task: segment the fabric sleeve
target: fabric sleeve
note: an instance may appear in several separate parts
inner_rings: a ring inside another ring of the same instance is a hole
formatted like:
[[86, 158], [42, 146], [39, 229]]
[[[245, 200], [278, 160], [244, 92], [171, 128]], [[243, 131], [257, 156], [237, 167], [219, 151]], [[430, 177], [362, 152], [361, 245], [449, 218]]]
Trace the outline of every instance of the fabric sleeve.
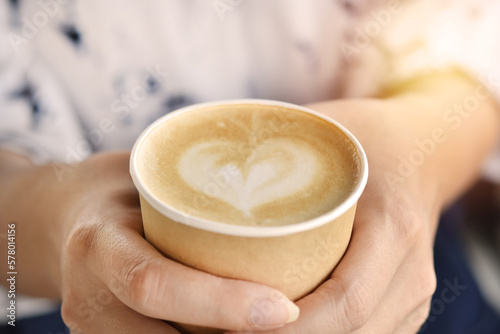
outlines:
[[[409, 0], [405, 1], [388, 1], [374, 9], [366, 11], [363, 21], [356, 27], [354, 37], [350, 44], [343, 46], [344, 55], [351, 64], [346, 93], [348, 97], [375, 96], [389, 87], [393, 87], [419, 76], [430, 74], [435, 71], [457, 68], [478, 80], [478, 88], [482, 84], [500, 101], [500, 11], [500, 1], [490, 0], [470, 0], [464, 1], [442, 0]], [[500, 183], [500, 142], [498, 148], [489, 159], [484, 168], [486, 177]], [[479, 94], [471, 99], [484, 99], [484, 95]]]
[[26, 21], [29, 21], [29, 16], [23, 16], [22, 10], [14, 5], [15, 2], [3, 1], [0, 4], [0, 35], [5, 37], [0, 40], [0, 149], [9, 150], [20, 153], [28, 157], [34, 162], [39, 164], [54, 161], [66, 163], [75, 163], [84, 159], [91, 153], [91, 148], [82, 131], [74, 108], [68, 95], [49, 66], [36, 56], [36, 33], [27, 34]]

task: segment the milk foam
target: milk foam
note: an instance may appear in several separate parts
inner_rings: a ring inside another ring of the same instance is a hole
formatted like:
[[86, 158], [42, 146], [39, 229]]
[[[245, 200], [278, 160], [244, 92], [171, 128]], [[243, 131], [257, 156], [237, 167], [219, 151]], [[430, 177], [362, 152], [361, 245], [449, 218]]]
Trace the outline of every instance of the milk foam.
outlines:
[[[281, 198], [294, 195], [311, 186], [318, 169], [318, 162], [310, 147], [303, 144], [298, 144], [284, 138], [276, 138], [265, 141], [255, 148], [254, 154], [250, 155], [243, 163], [238, 161], [231, 161], [231, 154], [238, 147], [233, 143], [216, 140], [206, 143], [200, 143], [193, 146], [182, 155], [178, 167], [178, 171], [184, 181], [192, 187], [208, 196], [218, 198], [240, 210], [248, 217], [252, 216], [251, 210], [260, 205], [272, 202]], [[219, 162], [230, 160], [225, 165]]]
[[223, 106], [213, 106], [181, 114], [162, 123], [153, 130], [143, 142], [138, 158], [138, 170], [146, 186], [159, 200], [184, 213], [209, 220], [231, 224], [272, 226], [298, 223], [321, 215], [333, 209], [345, 200], [353, 190], [359, 178], [359, 157], [352, 142], [334, 125], [316, 116], [284, 107], [247, 104]]

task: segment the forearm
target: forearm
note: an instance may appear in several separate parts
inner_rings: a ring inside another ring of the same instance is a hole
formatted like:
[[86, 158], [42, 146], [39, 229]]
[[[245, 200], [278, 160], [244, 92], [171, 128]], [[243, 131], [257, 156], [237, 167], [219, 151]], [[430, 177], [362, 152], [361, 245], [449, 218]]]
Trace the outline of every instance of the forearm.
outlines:
[[387, 187], [387, 191], [402, 189], [407, 190], [410, 185], [428, 202], [424, 204], [437, 212], [462, 192], [475, 178], [486, 155], [495, 144], [499, 131], [500, 113], [494, 100], [481, 85], [457, 73], [442, 73], [416, 80], [398, 91], [393, 91], [382, 99], [370, 101], [375, 107], [365, 111], [349, 112], [351, 102], [345, 101], [339, 104], [333, 101], [316, 104], [311, 107], [340, 121], [356, 135], [369, 152], [378, 152], [386, 159], [374, 159], [369, 156], [372, 178], [379, 178]]

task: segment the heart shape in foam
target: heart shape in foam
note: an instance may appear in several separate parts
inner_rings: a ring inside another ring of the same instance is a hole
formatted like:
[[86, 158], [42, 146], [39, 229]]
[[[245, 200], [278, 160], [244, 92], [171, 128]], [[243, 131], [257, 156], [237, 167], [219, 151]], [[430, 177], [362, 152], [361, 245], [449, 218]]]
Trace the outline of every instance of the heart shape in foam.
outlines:
[[183, 153], [179, 161], [178, 170], [179, 174], [186, 183], [194, 189], [208, 196], [217, 198], [244, 212], [246, 216], [251, 216], [251, 210], [263, 204], [269, 203], [290, 196], [296, 195], [307, 189], [313, 183], [318, 167], [318, 160], [308, 145], [285, 138], [275, 138], [264, 141], [251, 150], [251, 154], [241, 154], [241, 144], [217, 140], [195, 144]]

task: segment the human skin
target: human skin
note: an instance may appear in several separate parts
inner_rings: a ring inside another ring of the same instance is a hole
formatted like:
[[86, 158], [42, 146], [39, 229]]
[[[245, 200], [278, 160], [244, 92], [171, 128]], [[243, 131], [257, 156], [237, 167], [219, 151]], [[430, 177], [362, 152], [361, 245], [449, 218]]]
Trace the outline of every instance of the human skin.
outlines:
[[[455, 130], [442, 118], [448, 109], [475, 93], [478, 84], [462, 75], [450, 72], [435, 74], [415, 81], [383, 98], [328, 101], [307, 106], [337, 120], [353, 132], [365, 149], [369, 160], [370, 176], [366, 189], [359, 201], [351, 243], [345, 256], [329, 279], [313, 293], [298, 301], [301, 313], [296, 322], [289, 301], [277, 291], [258, 284], [221, 278], [186, 267], [165, 258], [144, 240], [137, 193], [128, 174], [128, 152], [98, 154], [70, 168], [60, 182], [51, 164], [36, 166], [24, 157], [8, 152], [0, 152], [0, 233], [5, 233], [8, 223], [17, 222], [17, 287], [19, 292], [62, 300], [62, 317], [74, 333], [177, 333], [163, 319], [237, 331], [270, 331], [277, 333], [415, 333], [426, 318], [436, 283], [432, 256], [434, 237], [440, 212], [475, 180], [483, 159], [493, 146], [499, 132], [500, 116], [496, 103], [490, 98], [483, 98], [479, 106]], [[411, 174], [394, 179], [399, 173], [400, 156], [407, 157], [417, 149], [415, 141], [431, 137], [435, 129], [443, 129], [446, 136]], [[255, 324], [251, 314], [265, 300], [275, 301], [275, 309]], [[6, 282], [6, 261], [0, 261], [1, 282]], [[6, 242], [1, 242], [1, 253], [6, 255]]]

